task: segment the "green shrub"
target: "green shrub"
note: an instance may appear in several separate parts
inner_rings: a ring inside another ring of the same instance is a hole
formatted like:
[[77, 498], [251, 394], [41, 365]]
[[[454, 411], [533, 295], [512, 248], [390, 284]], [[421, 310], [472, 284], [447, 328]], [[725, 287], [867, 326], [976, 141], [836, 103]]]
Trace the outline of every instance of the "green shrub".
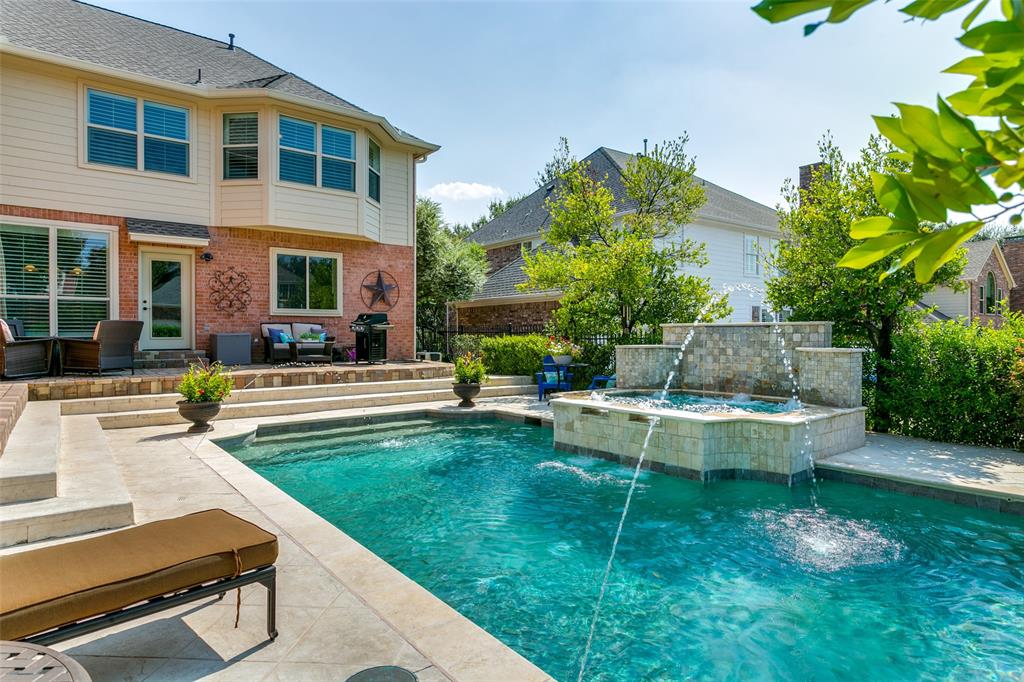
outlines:
[[504, 336], [481, 338], [480, 347], [488, 373], [498, 375], [523, 375], [534, 377], [536, 372], [541, 371], [544, 356], [548, 354], [546, 349], [548, 338], [542, 335]]
[[468, 352], [457, 357], [455, 361], [454, 378], [456, 383], [484, 383], [488, 379], [483, 359], [479, 356]]
[[892, 412], [892, 431], [899, 434], [947, 442], [1010, 447], [1024, 451], [1024, 316], [1010, 313], [1000, 329], [974, 324], [969, 326], [953, 321], [933, 325], [919, 324], [896, 336], [892, 365], [892, 390], [889, 396], [876, 395], [873, 399], [885, 402]]
[[481, 354], [481, 342], [484, 337], [480, 335], [470, 334], [456, 334], [449, 337], [449, 352], [453, 358], [457, 357], [466, 353]]
[[234, 383], [230, 373], [226, 371], [223, 365], [217, 361], [208, 366], [200, 364], [192, 364], [187, 372], [182, 377], [177, 389], [185, 401], [191, 403], [218, 402], [223, 400], [230, 395]]

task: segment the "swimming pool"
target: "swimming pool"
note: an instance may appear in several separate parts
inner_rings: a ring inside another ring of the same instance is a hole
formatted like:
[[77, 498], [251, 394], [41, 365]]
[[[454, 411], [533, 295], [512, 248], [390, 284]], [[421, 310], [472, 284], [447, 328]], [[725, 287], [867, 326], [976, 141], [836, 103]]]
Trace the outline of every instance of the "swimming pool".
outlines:
[[[1010, 678], [1024, 668], [1024, 519], [828, 481], [811, 488], [725, 480], [710, 485], [644, 472], [624, 530], [587, 671], [591, 680], [760, 679], [798, 680]], [[498, 421], [458, 422], [422, 420], [261, 437], [249, 445], [226, 446], [235, 456], [561, 681], [575, 679], [601, 577], [632, 471], [610, 462], [566, 455], [552, 449], [550, 430]]]

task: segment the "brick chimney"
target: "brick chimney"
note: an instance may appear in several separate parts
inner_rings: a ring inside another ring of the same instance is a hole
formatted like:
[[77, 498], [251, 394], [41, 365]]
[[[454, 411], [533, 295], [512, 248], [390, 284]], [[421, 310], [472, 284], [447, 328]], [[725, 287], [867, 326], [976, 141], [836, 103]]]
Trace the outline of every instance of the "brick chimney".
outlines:
[[814, 173], [824, 166], [824, 162], [817, 162], [805, 165], [799, 167], [799, 190], [808, 190], [810, 187]]
[[1008, 292], [1009, 304], [1010, 309], [1019, 312], [1024, 312], [1024, 236], [1017, 236], [1002, 240], [1000, 246], [1009, 269], [1016, 283], [1016, 287]]

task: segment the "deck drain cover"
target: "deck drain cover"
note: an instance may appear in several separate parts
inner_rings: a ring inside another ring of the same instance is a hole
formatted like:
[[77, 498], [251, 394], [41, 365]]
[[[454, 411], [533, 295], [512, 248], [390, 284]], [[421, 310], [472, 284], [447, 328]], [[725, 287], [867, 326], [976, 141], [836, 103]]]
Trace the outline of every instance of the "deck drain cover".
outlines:
[[349, 677], [346, 682], [416, 682], [417, 678], [415, 674], [408, 670], [397, 666], [378, 666], [361, 671]]

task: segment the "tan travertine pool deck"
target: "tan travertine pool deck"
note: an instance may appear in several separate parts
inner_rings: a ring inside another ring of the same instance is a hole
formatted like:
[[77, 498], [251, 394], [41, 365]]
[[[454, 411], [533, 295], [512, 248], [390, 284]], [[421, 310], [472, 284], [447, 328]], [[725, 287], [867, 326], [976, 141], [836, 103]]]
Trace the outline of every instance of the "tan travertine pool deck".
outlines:
[[[240, 628], [233, 629], [235, 605], [233, 592], [222, 601], [199, 602], [58, 645], [81, 662], [96, 680], [341, 680], [370, 666], [392, 664], [413, 670], [422, 682], [445, 680], [517, 681], [551, 680], [546, 674], [206, 439], [185, 435], [181, 424], [104, 431], [134, 504], [138, 523], [219, 506], [279, 534], [278, 616], [279, 638], [272, 643], [265, 640], [262, 587], [243, 588]], [[869, 433], [866, 446], [818, 462], [819, 475], [948, 499], [952, 502], [1024, 514], [1024, 452], [949, 445]], [[471, 419], [491, 415], [552, 426], [552, 408], [523, 395], [481, 400], [474, 411], [458, 410], [451, 401], [220, 421], [211, 436], [221, 438], [249, 433], [262, 423], [317, 424], [332, 420], [385, 415], [458, 414]], [[43, 543], [0, 550], [21, 551]]]

